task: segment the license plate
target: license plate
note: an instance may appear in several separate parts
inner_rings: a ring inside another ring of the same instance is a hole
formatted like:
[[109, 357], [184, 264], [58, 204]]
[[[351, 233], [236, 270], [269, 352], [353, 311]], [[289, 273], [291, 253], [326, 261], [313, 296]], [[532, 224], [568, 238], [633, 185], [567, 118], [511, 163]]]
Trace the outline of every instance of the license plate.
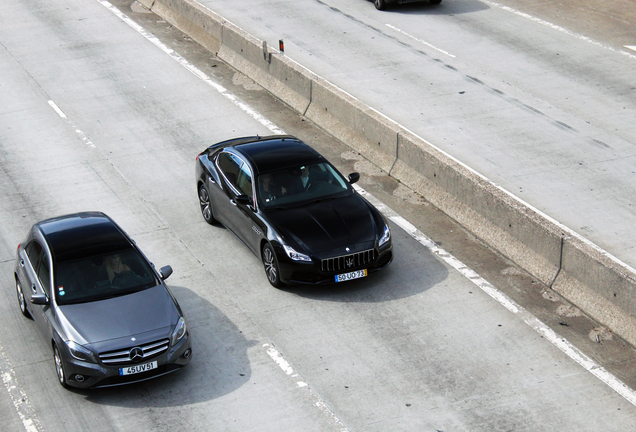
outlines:
[[157, 368], [157, 361], [154, 362], [143, 364], [131, 366], [119, 369], [119, 375], [128, 375], [140, 373], [155, 369]]
[[348, 273], [341, 274], [335, 276], [335, 281], [338, 282], [342, 282], [359, 278], [366, 277], [367, 275], [367, 271], [365, 268], [364, 270], [360, 270]]

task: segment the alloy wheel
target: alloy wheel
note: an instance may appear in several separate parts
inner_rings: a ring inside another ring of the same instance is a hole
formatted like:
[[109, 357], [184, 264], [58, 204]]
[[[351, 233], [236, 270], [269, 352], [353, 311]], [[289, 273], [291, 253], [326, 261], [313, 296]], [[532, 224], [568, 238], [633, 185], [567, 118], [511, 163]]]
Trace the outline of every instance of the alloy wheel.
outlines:
[[200, 185], [199, 190], [199, 197], [201, 212], [204, 219], [207, 223], [212, 224], [215, 222], [212, 212], [212, 208], [210, 204], [210, 198], [207, 190], [204, 185]]
[[58, 349], [57, 346], [54, 346], [54, 359], [56, 371], [58, 378], [58, 380], [62, 386], [66, 388], [67, 386], [63, 363]]
[[263, 263], [268, 280], [272, 286], [279, 288], [285, 284], [280, 281], [278, 264], [272, 247], [268, 243], [263, 247], [262, 256]]
[[16, 292], [19, 305], [22, 314], [26, 317], [30, 317], [30, 313], [27, 309], [25, 297], [20, 283], [16, 278]]

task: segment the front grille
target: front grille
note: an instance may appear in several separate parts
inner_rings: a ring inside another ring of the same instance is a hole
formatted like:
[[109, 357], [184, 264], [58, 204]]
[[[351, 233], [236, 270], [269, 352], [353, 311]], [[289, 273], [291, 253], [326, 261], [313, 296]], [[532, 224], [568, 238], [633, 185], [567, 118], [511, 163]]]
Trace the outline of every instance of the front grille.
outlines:
[[328, 258], [321, 261], [321, 270], [324, 272], [331, 272], [352, 271], [359, 268], [367, 266], [375, 260], [375, 249], [370, 249], [365, 251], [350, 254], [337, 257]]
[[[128, 348], [102, 353], [99, 356], [100, 360], [105, 364], [112, 365], [122, 365], [135, 364], [141, 361], [145, 361], [161, 354], [168, 350], [169, 346], [169, 338], [145, 344], [132, 346]], [[135, 361], [131, 360], [131, 351], [135, 348], [140, 348], [144, 356]]]

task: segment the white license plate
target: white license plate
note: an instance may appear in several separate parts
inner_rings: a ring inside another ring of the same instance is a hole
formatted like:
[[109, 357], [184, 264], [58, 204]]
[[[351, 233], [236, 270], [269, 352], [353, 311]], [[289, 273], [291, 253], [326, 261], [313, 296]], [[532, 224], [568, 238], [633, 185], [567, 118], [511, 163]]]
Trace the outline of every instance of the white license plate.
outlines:
[[155, 369], [157, 368], [157, 361], [155, 361], [150, 363], [142, 364], [131, 366], [119, 369], [119, 375], [128, 375], [140, 373]]
[[364, 270], [360, 270], [348, 273], [341, 274], [335, 276], [335, 281], [338, 282], [342, 282], [359, 278], [366, 277], [367, 275], [367, 271], [365, 268]]

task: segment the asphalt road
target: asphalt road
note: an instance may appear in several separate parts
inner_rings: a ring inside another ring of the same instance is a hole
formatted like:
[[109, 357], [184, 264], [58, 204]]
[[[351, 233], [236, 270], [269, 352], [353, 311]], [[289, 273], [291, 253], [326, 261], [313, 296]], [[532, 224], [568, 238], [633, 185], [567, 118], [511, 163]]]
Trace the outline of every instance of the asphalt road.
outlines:
[[633, 71], [636, 60], [635, 8], [630, 0], [541, 2], [526, 0], [445, 0], [439, 5], [416, 3], [395, 6], [381, 13], [367, 0], [234, 0], [198, 0], [199, 2], [274, 47], [283, 38], [286, 55], [421, 136], [544, 213], [587, 238], [631, 266], [636, 268], [636, 230], [636, 207], [632, 204], [636, 191], [636, 84]]
[[[0, 335], [0, 368], [5, 390], [0, 390], [1, 429], [9, 431], [128, 431], [132, 430], [315, 431], [355, 431], [632, 430], [636, 425], [636, 408], [628, 399], [632, 393], [620, 394], [557, 347], [566, 339], [631, 386], [633, 350], [615, 338], [597, 343], [588, 336], [597, 326], [584, 317], [556, 313], [565, 303], [442, 216], [424, 200], [375, 170], [370, 164], [295, 115], [248, 80], [232, 71], [153, 15], [126, 1], [115, 4], [144, 27], [135, 30], [107, 4], [92, 0], [77, 2], [6, 0], [0, 20], [0, 313], [4, 331]], [[158, 267], [171, 264], [175, 272], [168, 281], [189, 320], [195, 353], [189, 366], [171, 375], [138, 385], [93, 391], [66, 391], [57, 384], [51, 353], [32, 322], [22, 317], [16, 304], [12, 271], [16, 247], [34, 220], [82, 210], [102, 210], [119, 222]], [[436, 241], [431, 246], [393, 224], [395, 260], [386, 271], [364, 280], [326, 288], [296, 287], [277, 291], [267, 283], [260, 261], [223, 227], [208, 226], [200, 217], [194, 182], [194, 156], [210, 143], [239, 135], [266, 134], [282, 130], [312, 143], [344, 172], [361, 171], [361, 186]], [[489, 285], [439, 249], [439, 245], [476, 270], [496, 288], [521, 304], [527, 313], [512, 312], [485, 292]], [[555, 328], [565, 338], [538, 331], [535, 316]]]

